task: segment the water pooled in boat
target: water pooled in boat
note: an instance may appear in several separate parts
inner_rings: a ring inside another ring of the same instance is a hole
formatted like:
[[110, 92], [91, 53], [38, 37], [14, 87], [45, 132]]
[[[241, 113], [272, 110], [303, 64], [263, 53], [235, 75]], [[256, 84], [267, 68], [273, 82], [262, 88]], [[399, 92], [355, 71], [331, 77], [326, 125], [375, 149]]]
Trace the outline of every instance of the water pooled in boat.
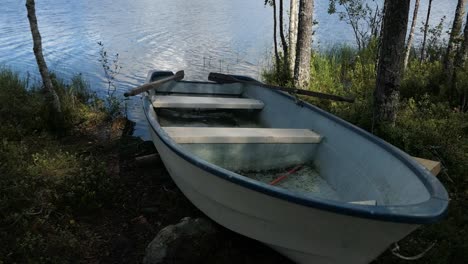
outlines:
[[[299, 169], [274, 185], [279, 187], [308, 196], [332, 200], [339, 200], [339, 197], [336, 191], [329, 185], [327, 181], [323, 179], [315, 168], [310, 165], [304, 165]], [[269, 184], [289, 171], [288, 169], [261, 171], [239, 172], [241, 175]]]

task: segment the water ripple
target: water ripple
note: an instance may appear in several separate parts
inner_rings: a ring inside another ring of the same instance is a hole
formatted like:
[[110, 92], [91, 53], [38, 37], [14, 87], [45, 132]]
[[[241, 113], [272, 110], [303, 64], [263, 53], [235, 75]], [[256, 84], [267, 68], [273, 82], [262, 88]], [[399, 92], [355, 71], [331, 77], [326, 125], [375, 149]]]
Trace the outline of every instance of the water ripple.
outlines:
[[[217, 71], [248, 75], [259, 79], [261, 67], [271, 58], [272, 23], [271, 8], [262, 6], [264, 1], [256, 0], [137, 0], [133, 1], [116, 0], [60, 1], [50, 0], [43, 0], [36, 3], [38, 21], [43, 40], [44, 55], [51, 69], [67, 79], [77, 73], [82, 73], [96, 91], [103, 96], [108, 94], [100, 63], [98, 41], [102, 41], [110, 54], [120, 53], [121, 74], [117, 76], [118, 94], [142, 83], [149, 69], [174, 70], [185, 69], [186, 79], [205, 80], [209, 71]], [[0, 65], [6, 65], [25, 74], [30, 73], [34, 81], [39, 79], [32, 48], [29, 26], [23, 1], [13, 0], [2, 0], [0, 15]], [[350, 28], [334, 16], [327, 15], [327, 1], [316, 1], [316, 16], [319, 24], [316, 28], [315, 43], [326, 47], [331, 43], [344, 42], [353, 43], [353, 36]], [[433, 22], [438, 22], [441, 16], [452, 13], [456, 4], [455, 0], [434, 2]], [[137, 121], [137, 127], [146, 130], [143, 120], [139, 98], [126, 101], [130, 110], [130, 116]], [[426, 3], [421, 3], [421, 12], [425, 12]]]

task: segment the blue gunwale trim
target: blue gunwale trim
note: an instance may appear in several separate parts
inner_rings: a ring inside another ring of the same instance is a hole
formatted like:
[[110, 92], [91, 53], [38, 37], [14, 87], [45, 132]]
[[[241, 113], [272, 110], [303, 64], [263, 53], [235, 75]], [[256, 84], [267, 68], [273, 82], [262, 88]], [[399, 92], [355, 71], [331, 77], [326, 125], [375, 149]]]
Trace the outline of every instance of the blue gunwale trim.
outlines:
[[[231, 171], [224, 169], [199, 158], [182, 149], [179, 145], [167, 137], [163, 136], [165, 133], [157, 121], [150, 100], [147, 96], [143, 96], [143, 109], [148, 122], [151, 128], [163, 143], [175, 153], [182, 158], [197, 167], [223, 179], [250, 189], [256, 191], [290, 202], [313, 208], [320, 209], [340, 214], [383, 221], [413, 224], [424, 224], [436, 222], [446, 215], [448, 206], [448, 195], [442, 184], [433, 176], [423, 169], [404, 152], [368, 132], [349, 123], [321, 109], [306, 102], [303, 103], [303, 106], [324, 116], [364, 137], [372, 142], [377, 144], [405, 164], [422, 182], [427, 189], [430, 195], [428, 200], [418, 204], [395, 206], [373, 206], [357, 205], [348, 203], [309, 197], [286, 190], [251, 180]], [[268, 90], [288, 98], [294, 101], [293, 97], [280, 91], [272, 90]], [[238, 76], [247, 79], [254, 80], [249, 77], [243, 76]], [[217, 84], [208, 82], [199, 82], [209, 84]], [[257, 87], [260, 89], [267, 89], [262, 87]], [[153, 75], [158, 72], [152, 72]]]

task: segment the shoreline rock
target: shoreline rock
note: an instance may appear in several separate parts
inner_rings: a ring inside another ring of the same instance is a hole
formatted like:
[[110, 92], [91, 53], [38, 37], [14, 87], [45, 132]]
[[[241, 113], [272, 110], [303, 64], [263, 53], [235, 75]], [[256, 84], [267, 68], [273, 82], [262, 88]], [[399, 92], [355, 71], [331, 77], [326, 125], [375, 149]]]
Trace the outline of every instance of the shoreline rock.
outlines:
[[146, 253], [143, 262], [145, 264], [174, 263], [193, 263], [202, 262], [203, 259], [215, 250], [216, 246], [216, 235], [218, 231], [215, 225], [209, 220], [202, 218], [195, 218], [185, 217], [177, 224], [167, 226], [159, 231], [157, 235], [146, 248]]

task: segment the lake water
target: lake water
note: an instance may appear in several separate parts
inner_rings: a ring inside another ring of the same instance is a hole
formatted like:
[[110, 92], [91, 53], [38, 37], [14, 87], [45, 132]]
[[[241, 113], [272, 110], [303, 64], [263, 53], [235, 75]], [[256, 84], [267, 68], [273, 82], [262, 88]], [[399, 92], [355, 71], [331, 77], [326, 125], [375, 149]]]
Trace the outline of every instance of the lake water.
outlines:
[[[68, 0], [37, 0], [36, 7], [40, 30], [42, 35], [44, 54], [50, 69], [67, 78], [80, 72], [100, 95], [105, 96], [107, 91], [99, 58], [99, 47], [96, 42], [103, 42], [108, 53], [119, 53], [122, 68], [116, 82], [119, 95], [134, 86], [142, 84], [148, 71], [152, 69], [174, 70], [185, 70], [187, 80], [206, 80], [208, 72], [213, 71], [249, 75], [256, 78], [260, 78], [262, 68], [268, 64], [271, 57], [272, 35], [272, 13], [270, 7], [264, 7], [263, 0], [90, 0], [84, 1]], [[32, 42], [24, 5], [25, 1], [15, 0], [1, 0], [0, 11], [0, 65], [5, 65], [24, 74], [28, 73], [33, 79], [38, 80], [38, 73], [32, 49]], [[315, 18], [319, 23], [315, 30], [314, 45], [324, 49], [338, 43], [355, 43], [350, 26], [339, 20], [337, 15], [327, 15], [328, 0], [315, 0]], [[146, 138], [147, 134], [139, 98], [127, 101], [129, 118], [137, 122], [136, 134]], [[446, 24], [450, 24], [457, 0], [436, 0], [433, 4], [432, 22], [437, 23], [444, 14], [448, 17]], [[419, 16], [421, 22], [427, 9], [427, 0], [422, 0]], [[421, 35], [417, 32], [417, 38]]]

